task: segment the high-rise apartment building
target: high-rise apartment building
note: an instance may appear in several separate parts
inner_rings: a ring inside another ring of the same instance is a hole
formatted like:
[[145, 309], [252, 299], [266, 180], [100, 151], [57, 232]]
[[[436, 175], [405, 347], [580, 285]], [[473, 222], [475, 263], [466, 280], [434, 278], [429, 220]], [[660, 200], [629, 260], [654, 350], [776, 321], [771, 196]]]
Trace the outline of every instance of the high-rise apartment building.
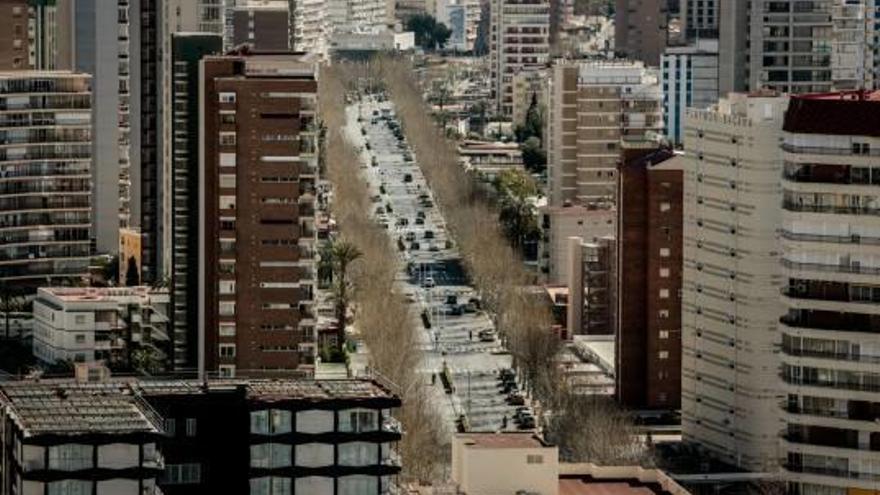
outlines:
[[199, 220], [201, 211], [199, 204], [199, 163], [200, 159], [199, 134], [199, 62], [204, 56], [221, 54], [223, 41], [222, 34], [204, 33], [172, 33], [171, 38], [171, 109], [169, 133], [172, 137], [171, 144], [170, 196], [170, 226], [171, 238], [168, 244], [171, 250], [170, 279], [172, 291], [172, 339], [174, 347], [171, 366], [175, 369], [192, 369], [196, 367], [198, 354], [198, 266], [193, 262], [199, 255]]
[[361, 31], [370, 32], [385, 27], [387, 23], [386, 0], [326, 0], [328, 31], [333, 32], [352, 32]]
[[873, 88], [874, 83], [874, 69], [878, 46], [871, 40], [876, 34], [876, 11], [873, 0], [820, 0], [809, 2], [792, 0], [747, 2], [738, 0], [720, 3], [720, 93], [725, 94], [732, 91], [753, 91], [766, 88], [791, 93], [827, 92], [833, 89]]
[[681, 145], [683, 138], [684, 122], [687, 108], [706, 109], [716, 104], [719, 96], [718, 89], [718, 41], [713, 39], [704, 39], [687, 46], [669, 46], [661, 57], [661, 83], [663, 91], [663, 118], [666, 138], [675, 145]]
[[0, 70], [22, 70], [31, 68], [29, 59], [30, 43], [28, 34], [29, 22], [29, 8], [27, 0], [6, 0], [0, 2], [0, 41]]
[[513, 78], [516, 73], [544, 68], [549, 59], [549, 37], [550, 5], [549, 0], [490, 0], [490, 68], [491, 94], [496, 106], [496, 111], [505, 116], [511, 116], [513, 109]]
[[285, 51], [290, 49], [290, 2], [286, 0], [249, 0], [238, 2], [231, 12], [232, 18], [232, 39], [231, 46], [235, 47], [246, 44], [258, 51], [270, 50], [275, 51]]
[[786, 477], [795, 494], [840, 494], [876, 491], [880, 477], [880, 307], [880, 222], [880, 92], [848, 92], [792, 98], [785, 118], [783, 151], [781, 248], [783, 316], [780, 321], [785, 426], [781, 445]]
[[667, 0], [616, 0], [615, 7], [615, 52], [627, 58], [641, 61], [650, 66], [657, 66], [667, 42]]
[[130, 107], [132, 116], [130, 137], [132, 172], [131, 226], [140, 231], [142, 252], [142, 282], [149, 283], [157, 282], [165, 272], [163, 217], [164, 179], [164, 137], [162, 133], [163, 89], [163, 58], [164, 38], [167, 34], [165, 21], [169, 4], [158, 0], [119, 0], [129, 2], [130, 46], [129, 66], [131, 73]]
[[92, 112], [94, 165], [92, 170], [94, 226], [92, 234], [98, 253], [114, 253], [119, 250], [119, 228], [127, 228], [131, 219], [132, 165], [130, 150], [133, 103], [131, 99], [130, 0], [114, 0], [109, 3], [96, 0], [77, 0], [69, 13], [70, 17], [55, 19], [59, 26], [67, 25], [72, 32], [71, 63], [76, 71], [92, 74]]
[[719, 6], [724, 0], [679, 0], [679, 12], [682, 23], [681, 27], [683, 38], [687, 40], [714, 39], [718, 38]]
[[317, 68], [314, 59], [295, 55], [251, 55], [203, 58], [200, 74], [201, 115], [200, 172], [201, 214], [199, 260], [199, 330], [204, 332], [200, 361], [207, 370], [219, 370], [222, 374], [233, 375], [239, 370], [272, 370], [311, 369], [315, 354], [315, 331], [312, 294], [315, 275], [313, 245], [315, 241], [314, 208], [318, 150], [317, 123]]
[[731, 465], [762, 472], [775, 470], [778, 463], [779, 407], [778, 322], [782, 312], [778, 291], [783, 282], [778, 262], [781, 191], [780, 193], [782, 117], [787, 102], [784, 97], [734, 94], [712, 110], [689, 109], [685, 125], [685, 138], [682, 303], [682, 440], [699, 445], [711, 455]]
[[39, 285], [80, 282], [88, 275], [92, 221], [92, 137], [94, 131], [91, 108], [91, 75], [62, 71], [13, 71], [0, 73], [0, 106], [4, 110], [0, 116], [0, 140], [3, 144], [0, 154], [0, 282], [10, 286], [35, 290]]
[[549, 203], [561, 207], [566, 201], [586, 205], [592, 203], [613, 204], [617, 186], [616, 174], [621, 151], [621, 142], [653, 141], [662, 133], [661, 91], [656, 73], [640, 63], [626, 62], [558, 62], [552, 68], [547, 109], [546, 137], [548, 156]]
[[613, 318], [616, 349], [616, 397], [618, 402], [630, 409], [658, 409], [671, 410], [680, 408], [681, 384], [681, 315], [683, 188], [682, 159], [669, 150], [652, 145], [638, 145], [624, 149], [619, 171], [619, 199], [616, 242], [616, 279]]
[[[289, 49], [293, 51], [320, 54], [325, 54], [327, 50], [328, 24], [328, 9], [327, 0], [290, 0], [288, 21], [289, 37]], [[360, 0], [352, 3], [352, 13], [354, 18], [363, 23], [364, 28], [373, 25], [384, 25], [385, 13], [385, 2]]]

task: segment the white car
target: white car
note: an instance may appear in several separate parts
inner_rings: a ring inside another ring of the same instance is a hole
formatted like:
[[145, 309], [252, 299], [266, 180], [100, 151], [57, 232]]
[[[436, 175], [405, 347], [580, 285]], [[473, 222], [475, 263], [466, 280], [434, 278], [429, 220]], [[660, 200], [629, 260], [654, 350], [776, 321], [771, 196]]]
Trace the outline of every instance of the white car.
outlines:
[[433, 277], [428, 276], [430, 277], [426, 277], [422, 283], [422, 287], [425, 288], [432, 288], [436, 286], [435, 282], [433, 278]]

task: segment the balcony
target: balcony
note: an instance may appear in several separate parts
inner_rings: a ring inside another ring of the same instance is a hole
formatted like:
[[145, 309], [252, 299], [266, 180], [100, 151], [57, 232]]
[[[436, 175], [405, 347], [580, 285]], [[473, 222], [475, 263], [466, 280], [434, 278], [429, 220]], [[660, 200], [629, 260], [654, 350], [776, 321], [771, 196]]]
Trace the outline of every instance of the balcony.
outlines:
[[789, 260], [783, 259], [781, 263], [784, 268], [795, 270], [814, 271], [838, 273], [876, 275], [880, 275], [880, 267], [863, 266], [859, 264], [844, 264], [834, 265], [814, 263], [802, 263]]
[[788, 314], [781, 317], [780, 322], [788, 327], [829, 331], [876, 333], [880, 333], [880, 318], [875, 315], [871, 315], [856, 313], [846, 313], [823, 311], [793, 310]]
[[782, 350], [784, 354], [795, 357], [799, 357], [825, 359], [837, 361], [844, 361], [880, 364], [880, 356], [872, 356], [856, 354], [832, 352], [828, 351], [807, 350], [788, 345], [783, 345]]
[[798, 146], [787, 143], [783, 143], [782, 148], [783, 150], [790, 153], [827, 155], [846, 156], [880, 156], [880, 149], [875, 149], [861, 150], [859, 154], [853, 153], [853, 149], [847, 148], [821, 147], [813, 146]]
[[801, 164], [787, 163], [782, 176], [788, 181], [803, 183], [816, 183], [846, 185], [880, 185], [880, 168], [856, 167], [845, 165], [817, 164]]
[[880, 474], [862, 473], [854, 471], [838, 469], [827, 467], [821, 467], [805, 466], [790, 464], [784, 466], [787, 471], [794, 473], [811, 474], [856, 480], [873, 481], [880, 481]]
[[783, 203], [783, 208], [788, 211], [794, 212], [813, 213], [826, 213], [835, 214], [858, 215], [880, 215], [880, 208], [873, 206], [849, 206], [829, 205], [809, 204], [797, 202], [786, 199]]
[[795, 233], [787, 231], [782, 231], [781, 236], [785, 240], [804, 242], [818, 242], [844, 244], [871, 245], [880, 245], [880, 237], [864, 236], [857, 234], [843, 236], [825, 235], [815, 234]]

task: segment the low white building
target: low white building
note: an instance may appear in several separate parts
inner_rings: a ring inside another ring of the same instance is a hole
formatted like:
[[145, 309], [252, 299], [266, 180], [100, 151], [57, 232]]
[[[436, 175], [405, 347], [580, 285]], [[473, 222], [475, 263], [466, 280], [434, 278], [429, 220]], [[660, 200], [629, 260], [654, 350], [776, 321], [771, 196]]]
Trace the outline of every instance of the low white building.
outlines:
[[65, 360], [76, 362], [104, 361], [108, 363], [125, 363], [127, 346], [152, 346], [164, 357], [168, 340], [168, 317], [169, 295], [167, 290], [138, 286], [132, 287], [95, 288], [61, 287], [40, 288], [34, 301], [33, 350], [35, 356], [43, 363], [49, 364]]

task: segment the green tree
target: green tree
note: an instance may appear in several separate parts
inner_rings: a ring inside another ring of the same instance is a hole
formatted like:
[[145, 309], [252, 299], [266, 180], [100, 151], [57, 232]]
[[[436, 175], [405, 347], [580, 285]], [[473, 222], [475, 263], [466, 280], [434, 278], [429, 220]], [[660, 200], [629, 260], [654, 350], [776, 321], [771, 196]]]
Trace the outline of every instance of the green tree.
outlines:
[[327, 287], [333, 280], [334, 263], [333, 254], [332, 243], [323, 243], [319, 249], [319, 256], [317, 266], [317, 273], [318, 283], [323, 287]]
[[163, 370], [163, 362], [161, 354], [158, 350], [151, 346], [141, 346], [131, 351], [131, 366], [137, 373], [147, 375], [153, 375], [159, 373]]
[[127, 268], [126, 272], [125, 281], [126, 286], [136, 286], [140, 284], [140, 279], [136, 260], [135, 260], [134, 256], [130, 256], [127, 262]]
[[344, 240], [338, 240], [333, 242], [331, 247], [333, 272], [333, 296], [335, 301], [335, 305], [337, 322], [337, 343], [340, 350], [343, 350], [345, 345], [345, 323], [349, 302], [349, 288], [348, 269], [353, 262], [362, 257], [363, 253], [352, 243]]
[[534, 205], [531, 198], [538, 194], [538, 187], [529, 175], [519, 170], [508, 170], [501, 173], [495, 181], [495, 186], [500, 202], [499, 220], [510, 243], [517, 248], [522, 248], [523, 242], [537, 231], [537, 218]]
[[451, 30], [441, 23], [438, 23], [435, 18], [427, 14], [419, 14], [409, 18], [406, 23], [406, 30], [414, 32], [415, 36], [415, 43], [427, 51], [432, 51], [436, 49], [442, 49], [445, 44], [451, 35]]
[[521, 144], [521, 148], [523, 163], [526, 169], [534, 173], [540, 173], [546, 169], [547, 161], [546, 151], [542, 148], [540, 140], [536, 137], [531, 137]]

